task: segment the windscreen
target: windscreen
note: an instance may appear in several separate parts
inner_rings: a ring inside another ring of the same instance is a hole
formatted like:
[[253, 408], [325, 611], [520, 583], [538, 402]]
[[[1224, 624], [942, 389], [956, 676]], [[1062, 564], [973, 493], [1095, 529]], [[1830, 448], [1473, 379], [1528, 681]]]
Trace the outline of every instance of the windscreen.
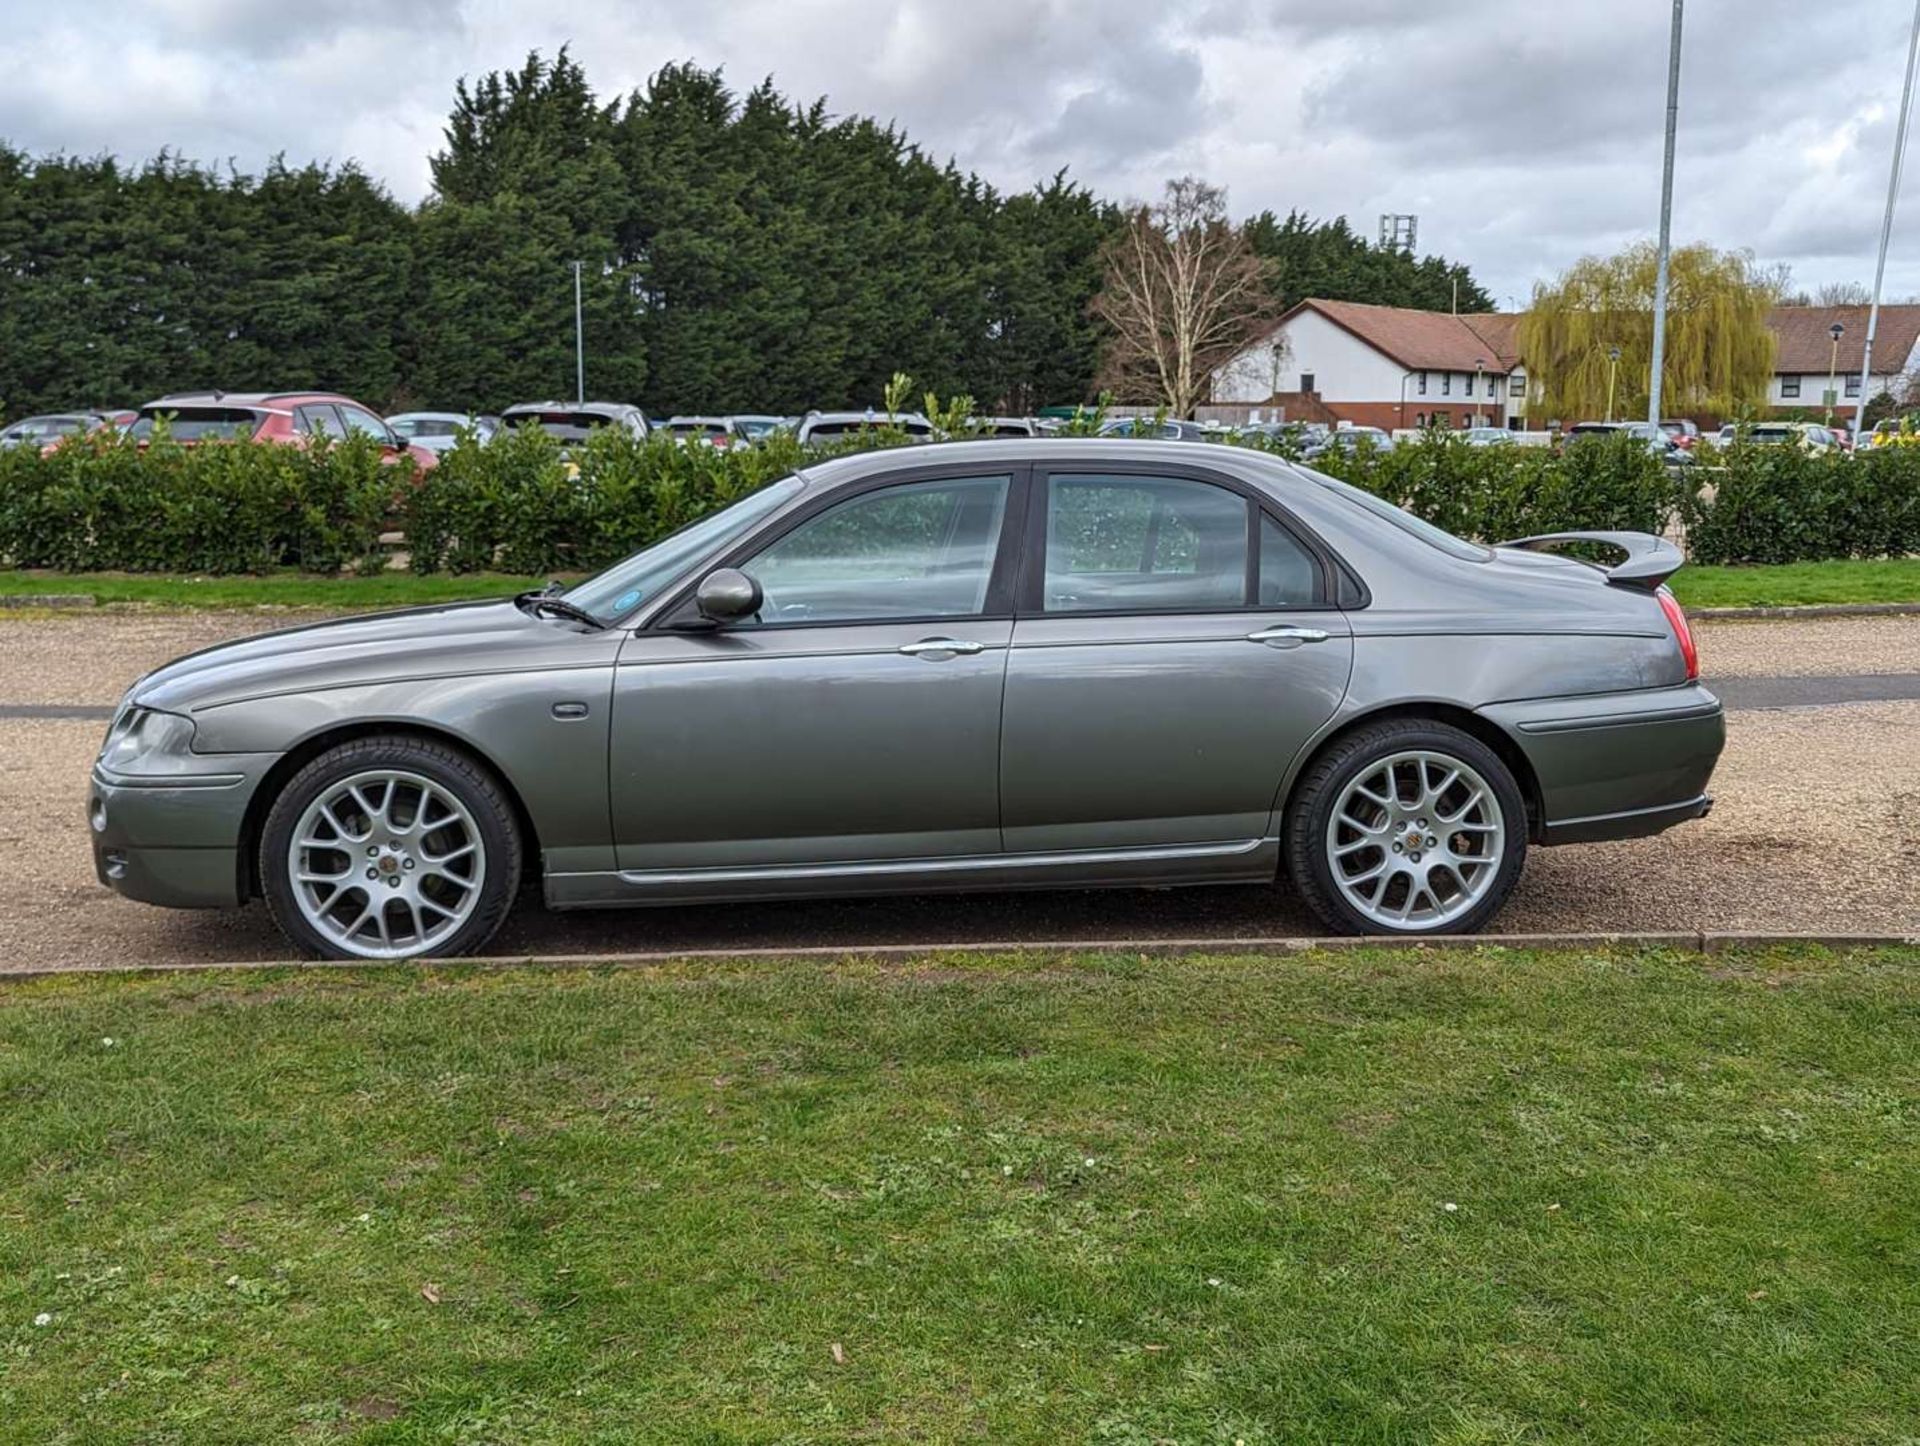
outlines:
[[543, 430], [558, 439], [572, 441], [583, 440], [593, 432], [611, 425], [613, 419], [605, 414], [578, 410], [549, 410], [537, 412], [509, 412], [503, 419], [505, 426], [516, 430], [534, 428]]

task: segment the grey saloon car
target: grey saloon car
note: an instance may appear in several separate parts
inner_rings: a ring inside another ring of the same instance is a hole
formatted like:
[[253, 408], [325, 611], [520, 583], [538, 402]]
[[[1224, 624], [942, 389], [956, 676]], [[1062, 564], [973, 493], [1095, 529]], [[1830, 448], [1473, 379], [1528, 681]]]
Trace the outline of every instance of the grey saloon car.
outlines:
[[1334, 931], [1389, 934], [1459, 933], [1483, 926], [1514, 887], [1528, 847], [1647, 835], [1702, 815], [1724, 736], [1721, 704], [1701, 685], [1686, 619], [1661, 583], [1681, 562], [1671, 545], [1641, 534], [1573, 534], [1625, 559], [1607, 567], [1557, 554], [1562, 537], [1489, 548], [1462, 541], [1347, 485], [1253, 449], [1081, 439], [961, 442], [840, 457], [801, 469], [570, 589], [334, 621], [230, 643], [179, 660], [136, 682], [117, 709], [92, 774], [90, 813], [98, 877], [128, 897], [173, 906], [233, 907], [261, 897], [295, 946], [314, 955], [375, 958], [462, 954], [486, 944], [529, 877], [554, 909], [902, 892], [1289, 881]]

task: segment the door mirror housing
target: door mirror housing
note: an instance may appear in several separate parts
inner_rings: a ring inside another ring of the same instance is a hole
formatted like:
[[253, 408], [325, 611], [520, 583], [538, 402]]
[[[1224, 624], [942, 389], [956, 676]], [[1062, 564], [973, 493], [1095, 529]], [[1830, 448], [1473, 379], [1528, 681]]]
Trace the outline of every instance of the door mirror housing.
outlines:
[[701, 617], [718, 626], [725, 626], [751, 617], [759, 612], [764, 600], [763, 589], [758, 581], [745, 572], [731, 568], [721, 568], [703, 577], [696, 591], [695, 604]]

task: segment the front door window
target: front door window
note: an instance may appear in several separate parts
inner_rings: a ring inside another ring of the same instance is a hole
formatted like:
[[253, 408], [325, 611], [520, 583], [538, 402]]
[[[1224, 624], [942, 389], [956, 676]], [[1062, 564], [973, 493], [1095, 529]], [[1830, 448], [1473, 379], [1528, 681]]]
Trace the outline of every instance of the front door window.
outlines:
[[985, 609], [1012, 481], [1008, 476], [985, 476], [903, 484], [860, 495], [800, 524], [742, 566], [764, 589], [761, 623], [779, 625], [957, 618], [980, 615]]

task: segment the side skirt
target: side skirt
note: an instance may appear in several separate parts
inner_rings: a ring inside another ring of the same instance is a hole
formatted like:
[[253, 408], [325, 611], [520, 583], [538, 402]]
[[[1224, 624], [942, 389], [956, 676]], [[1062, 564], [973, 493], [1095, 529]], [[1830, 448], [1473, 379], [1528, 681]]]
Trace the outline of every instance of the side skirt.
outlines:
[[992, 855], [678, 871], [549, 873], [544, 880], [548, 907], [562, 909], [874, 895], [1069, 888], [1138, 887], [1266, 882], [1277, 877], [1280, 842], [1271, 838], [1218, 843], [1012, 855]]

